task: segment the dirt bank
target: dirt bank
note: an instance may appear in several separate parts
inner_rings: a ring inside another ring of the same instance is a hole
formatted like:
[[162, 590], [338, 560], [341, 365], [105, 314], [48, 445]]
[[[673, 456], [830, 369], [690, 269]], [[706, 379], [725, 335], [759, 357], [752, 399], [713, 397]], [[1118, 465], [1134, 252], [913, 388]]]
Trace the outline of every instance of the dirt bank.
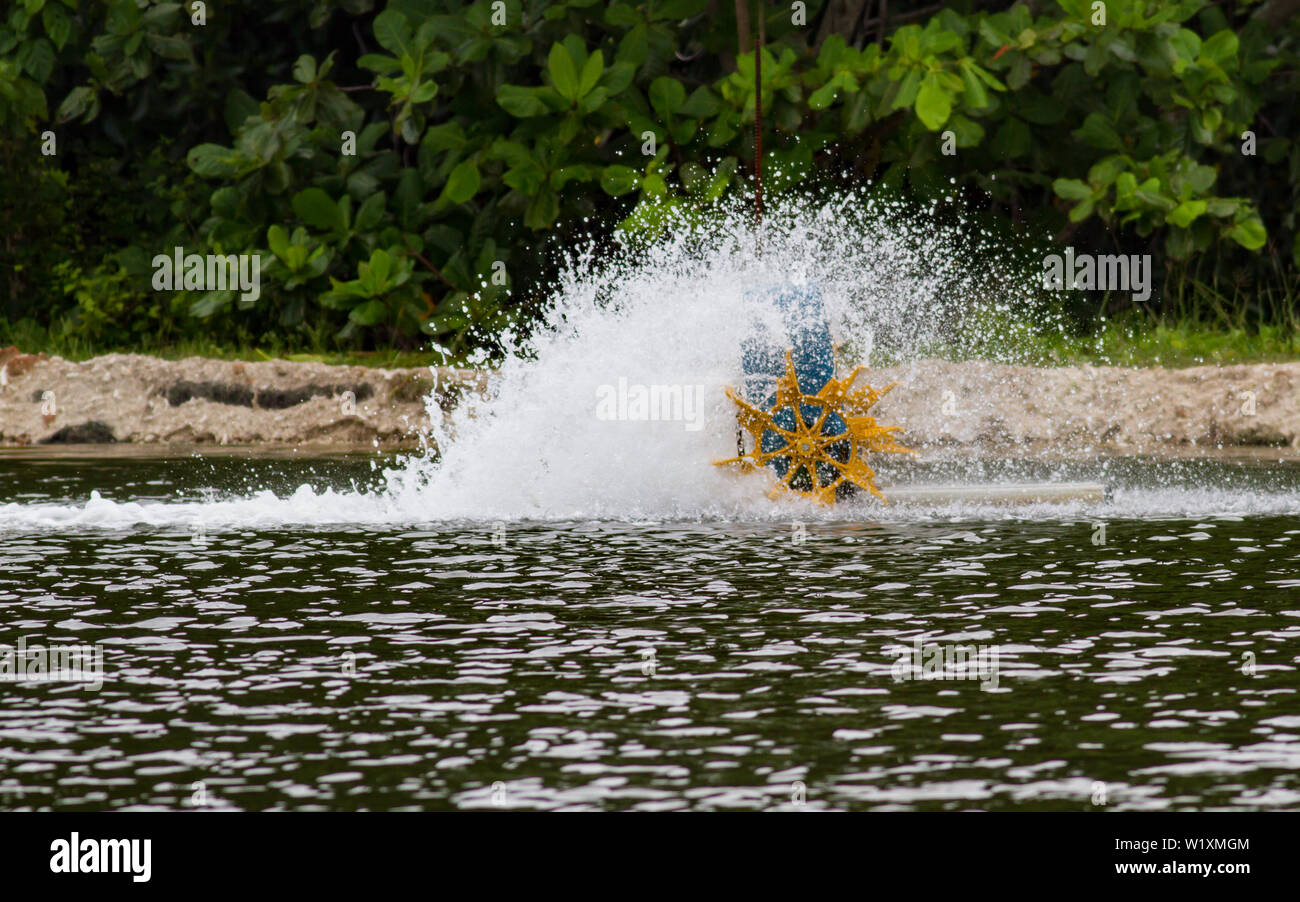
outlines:
[[977, 445], [990, 448], [1050, 448], [1070, 453], [1158, 453], [1175, 449], [1262, 446], [1300, 448], [1300, 363], [1203, 366], [1181, 369], [1078, 366], [1040, 369], [975, 362], [954, 363], [930, 360], [872, 373], [871, 384], [901, 383], [878, 404], [879, 421], [905, 427], [907, 442], [918, 447]]
[[[106, 355], [81, 363], [16, 353], [0, 349], [0, 445], [124, 442], [148, 444], [289, 444], [322, 445], [359, 444], [389, 446], [415, 443], [417, 430], [429, 423], [424, 398], [435, 385], [430, 368], [388, 369], [288, 361], [236, 362], [197, 358], [169, 361], [142, 355]], [[438, 371], [438, 396], [447, 407], [464, 391], [482, 386], [481, 374], [444, 367]]]
[[[0, 445], [103, 442], [198, 444], [411, 445], [428, 421], [423, 399], [435, 383], [428, 368], [388, 369], [288, 361], [238, 362], [193, 358], [173, 362], [140, 355], [108, 355], [80, 363], [0, 349]], [[1166, 370], [1084, 366], [1041, 369], [974, 362], [956, 363], [930, 360], [871, 373], [872, 384], [902, 383], [877, 406], [880, 421], [905, 426], [904, 442], [918, 448], [978, 446], [987, 451], [1048, 449], [1069, 454], [1152, 453], [1202, 447], [1273, 446], [1300, 449], [1300, 362]], [[437, 372], [439, 403], [449, 408], [462, 392], [481, 389], [486, 377], [474, 371], [443, 368]]]

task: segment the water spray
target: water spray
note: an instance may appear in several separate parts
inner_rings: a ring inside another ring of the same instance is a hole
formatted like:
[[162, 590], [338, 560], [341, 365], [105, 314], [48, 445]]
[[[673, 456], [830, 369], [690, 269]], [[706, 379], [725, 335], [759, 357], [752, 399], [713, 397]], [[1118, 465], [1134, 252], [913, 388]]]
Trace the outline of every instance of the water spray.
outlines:
[[[855, 387], [866, 367], [857, 367], [846, 379], [838, 381], [832, 341], [819, 287], [814, 283], [802, 287], [789, 282], [761, 294], [764, 299], [781, 311], [792, 347], [781, 349], [784, 340], [757, 324], [746, 342], [744, 355], [745, 391], [740, 394], [728, 387], [725, 393], [738, 407], [737, 456], [714, 463], [737, 466], [743, 473], [770, 467], [780, 480], [771, 495], [791, 492], [829, 505], [861, 488], [885, 502], [866, 457], [871, 453], [914, 453], [892, 437], [902, 428], [880, 426], [868, 411], [894, 384], [878, 391], [867, 384]], [[754, 235], [756, 256], [761, 254], [762, 194], [762, 63], [763, 19], [759, 6], [759, 33], [754, 36]], [[749, 432], [751, 451], [746, 452], [743, 432]]]

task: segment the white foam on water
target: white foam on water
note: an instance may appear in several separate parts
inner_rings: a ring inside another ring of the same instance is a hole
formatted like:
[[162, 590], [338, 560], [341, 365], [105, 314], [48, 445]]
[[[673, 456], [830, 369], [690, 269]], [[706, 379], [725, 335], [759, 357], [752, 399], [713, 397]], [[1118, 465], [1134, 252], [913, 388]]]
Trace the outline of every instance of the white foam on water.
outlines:
[[0, 505], [0, 532], [67, 531], [147, 527], [213, 531], [291, 527], [334, 528], [479, 523], [503, 520], [666, 522], [683, 520], [790, 523], [793, 519], [809, 523], [829, 521], [914, 522], [1028, 520], [1050, 521], [1185, 520], [1189, 519], [1232, 520], [1255, 516], [1300, 516], [1300, 497], [1292, 493], [1193, 488], [1121, 489], [1105, 503], [1072, 502], [1006, 505], [971, 503], [886, 507], [871, 503], [845, 502], [831, 509], [796, 500], [756, 501], [748, 489], [731, 489], [734, 496], [666, 514], [587, 511], [574, 504], [546, 516], [504, 514], [492, 509], [449, 515], [430, 515], [422, 498], [378, 492], [341, 492], [304, 485], [285, 497], [265, 490], [249, 496], [215, 501], [112, 501], [95, 492], [86, 504], [14, 503]]
[[[436, 460], [418, 456], [387, 472], [381, 491], [341, 491], [304, 485], [287, 497], [268, 492], [210, 501], [114, 501], [95, 494], [83, 505], [16, 503], [0, 505], [0, 529], [126, 528], [135, 526], [248, 527], [408, 524], [454, 521], [591, 520], [977, 519], [1244, 515], [1299, 512], [1300, 502], [1292, 495], [1176, 488], [1120, 491], [1106, 504], [883, 508], [871, 503], [843, 504], [830, 511], [799, 500], [769, 501], [770, 473], [742, 475], [710, 463], [735, 454], [736, 416], [723, 388], [740, 383], [742, 343], [758, 320], [779, 331], [779, 317], [759, 296], [766, 287], [816, 284], [823, 295], [834, 340], [854, 348], [886, 348], [901, 358], [976, 321], [975, 308], [1007, 314], [1029, 291], [1030, 274], [1013, 274], [974, 230], [941, 225], [927, 215], [852, 193], [824, 202], [790, 202], [767, 212], [758, 255], [747, 211], [727, 208], [644, 247], [621, 246], [612, 253], [577, 253], [564, 267], [540, 326], [528, 337], [503, 336], [507, 352], [485, 397], [469, 395], [447, 420], [431, 398], [432, 438], [442, 453]], [[703, 399], [698, 420], [638, 421], [602, 418], [598, 404], [602, 391], [616, 390], [622, 380], [626, 386], [665, 386]]]

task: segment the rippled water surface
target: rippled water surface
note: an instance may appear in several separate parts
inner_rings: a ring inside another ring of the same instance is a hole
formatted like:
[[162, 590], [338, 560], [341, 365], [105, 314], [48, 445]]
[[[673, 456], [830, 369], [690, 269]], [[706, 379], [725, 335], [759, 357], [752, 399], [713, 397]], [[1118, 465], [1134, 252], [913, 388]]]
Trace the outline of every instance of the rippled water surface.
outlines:
[[[106, 670], [100, 691], [66, 683], [0, 682], [0, 808], [75, 810], [118, 808], [359, 809], [535, 808], [540, 809], [1077, 809], [1300, 808], [1300, 529], [1295, 465], [1268, 461], [1126, 462], [1065, 475], [1105, 476], [1118, 490], [1105, 506], [1047, 511], [940, 510], [880, 518], [860, 509], [846, 519], [599, 521], [423, 521], [411, 515], [346, 523], [347, 501], [314, 523], [309, 502], [262, 517], [203, 518], [218, 503], [265, 489], [285, 498], [303, 483], [344, 493], [376, 485], [377, 472], [365, 457], [81, 458], [0, 456], [0, 644], [102, 643]], [[997, 649], [996, 688], [977, 679], [900, 679], [899, 649], [916, 641]], [[114, 517], [72, 517], [70, 513], [111, 506]]]

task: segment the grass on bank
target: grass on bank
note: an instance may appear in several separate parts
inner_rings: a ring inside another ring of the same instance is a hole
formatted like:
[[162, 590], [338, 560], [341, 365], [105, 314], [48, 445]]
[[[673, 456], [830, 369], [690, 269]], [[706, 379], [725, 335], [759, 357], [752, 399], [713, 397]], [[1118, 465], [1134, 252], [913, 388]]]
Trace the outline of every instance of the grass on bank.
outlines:
[[413, 351], [392, 349], [375, 351], [343, 350], [274, 343], [255, 345], [234, 345], [217, 342], [207, 338], [186, 338], [164, 343], [146, 341], [131, 347], [110, 346], [88, 340], [75, 334], [54, 335], [27, 319], [14, 325], [0, 318], [0, 348], [14, 346], [24, 353], [44, 353], [77, 362], [112, 353], [137, 353], [173, 360], [195, 357], [247, 362], [257, 362], [278, 359], [339, 365], [356, 365], [381, 368], [410, 368], [444, 364], [442, 355], [430, 349]]
[[1239, 327], [1217, 328], [1189, 321], [1167, 322], [1132, 317], [1107, 321], [1090, 335], [1076, 336], [1054, 332], [1042, 333], [1024, 329], [1018, 330], [999, 346], [971, 356], [1005, 360], [1036, 366], [1081, 365], [1180, 368], [1203, 365], [1225, 365], [1291, 361], [1300, 360], [1300, 332], [1267, 325], [1251, 330]]
[[[1131, 316], [1107, 321], [1090, 335], [1070, 335], [1057, 331], [1040, 331], [1026, 324], [1004, 324], [992, 329], [987, 323], [974, 331], [990, 338], [964, 347], [945, 346], [929, 349], [922, 355], [956, 359], [987, 359], [1036, 366], [1087, 365], [1136, 367], [1157, 366], [1177, 368], [1201, 365], [1226, 365], [1300, 360], [1300, 330], [1265, 325], [1255, 329], [1216, 327], [1192, 321], [1163, 322], [1146, 317]], [[78, 362], [108, 353], [142, 353], [170, 360], [195, 357], [256, 362], [277, 359], [388, 368], [412, 368], [443, 364], [443, 356], [432, 350], [390, 350], [368, 351], [309, 348], [271, 343], [259, 346], [231, 346], [200, 338], [181, 340], [157, 346], [148, 343], [129, 348], [100, 346], [75, 336], [54, 338], [27, 321], [20, 329], [0, 320], [0, 347], [14, 345], [26, 354], [42, 352]]]

